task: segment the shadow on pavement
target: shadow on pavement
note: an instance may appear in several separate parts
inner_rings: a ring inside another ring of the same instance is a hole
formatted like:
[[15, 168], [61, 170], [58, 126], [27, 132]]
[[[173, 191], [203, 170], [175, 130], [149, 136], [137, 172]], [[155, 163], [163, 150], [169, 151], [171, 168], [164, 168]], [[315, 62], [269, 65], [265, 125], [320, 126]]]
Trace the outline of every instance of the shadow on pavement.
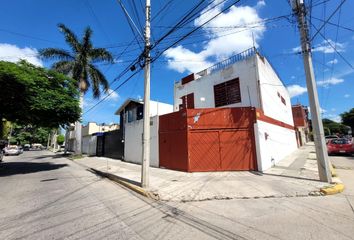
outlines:
[[0, 164], [0, 177], [4, 177], [19, 174], [26, 174], [38, 172], [55, 170], [61, 168], [65, 167], [68, 165], [66, 164], [54, 164], [47, 162], [40, 163], [32, 162], [6, 162]]
[[36, 159], [40, 159], [51, 158], [53, 159], [60, 158], [68, 156], [70, 156], [70, 154], [58, 154], [54, 155], [50, 154], [52, 155], [43, 155], [36, 157], [33, 158]]

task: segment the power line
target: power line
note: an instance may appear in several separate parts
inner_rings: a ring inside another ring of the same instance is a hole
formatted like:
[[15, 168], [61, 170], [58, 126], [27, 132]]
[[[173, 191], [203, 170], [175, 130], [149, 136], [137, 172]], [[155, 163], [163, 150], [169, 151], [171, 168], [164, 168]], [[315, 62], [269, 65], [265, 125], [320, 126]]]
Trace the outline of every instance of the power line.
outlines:
[[215, 15], [211, 18], [205, 22], [188, 33], [183, 36], [178, 40], [162, 51], [160, 52], [159, 53], [155, 58], [150, 61], [153, 62], [165, 52], [169, 49], [185, 39], [186, 38], [192, 34], [196, 31], [203, 27], [203, 26], [207, 24], [214, 19], [229, 9], [234, 5], [241, 1], [239, 0], [237, 0], [235, 1], [227, 7], [222, 10], [217, 14]]
[[25, 34], [5, 29], [0, 29], [1, 32], [5, 32], [10, 34], [17, 35], [23, 37], [37, 40], [42, 41], [58, 44], [62, 44], [61, 43], [46, 39], [38, 37]]
[[[158, 54], [155, 58], [151, 60], [151, 63], [155, 61], [166, 51], [173, 46], [186, 38], [194, 32], [196, 31], [211, 21], [221, 14], [229, 9], [234, 5], [241, 1], [237, 0], [221, 11], [199, 26], [180, 38], [180, 39]], [[105, 97], [98, 102], [84, 113], [83, 114], [83, 115], [90, 111], [94, 108], [96, 107], [105, 100], [114, 92], [124, 85], [126, 83], [139, 72], [143, 69], [143, 65], [141, 65], [139, 69], [140, 70], [137, 70], [120, 84], [115, 89], [114, 87], [113, 92], [108, 93]], [[112, 83], [118, 80], [128, 72], [130, 68], [131, 67], [137, 63], [142, 57], [142, 55], [141, 55], [137, 57], [136, 61], [133, 61], [127, 68], [123, 70], [119, 76], [112, 81]], [[186, 19], [185, 17], [182, 19]], [[181, 22], [180, 20], [179, 23]]]
[[130, 16], [128, 12], [124, 6], [121, 0], [117, 0], [122, 9], [124, 13], [128, 23], [131, 29], [134, 36], [136, 36], [136, 40], [139, 46], [140, 46], [140, 43], [138, 39], [137, 40], [136, 32], [137, 32], [139, 37], [140, 37], [143, 42], [144, 40], [144, 38], [142, 34], [139, 30], [138, 28]]
[[[344, 26], [337, 24], [327, 21], [327, 24], [340, 28], [346, 30], [353, 32], [354, 32], [354, 29]], [[320, 21], [325, 22], [325, 21], [319, 18], [315, 17], [312, 16], [312, 18]]]
[[342, 0], [342, 1], [335, 10], [327, 19], [312, 37], [310, 40], [310, 42], [313, 41], [313, 40], [320, 32], [327, 23], [335, 14], [341, 7], [344, 3], [347, 0]]
[[318, 30], [316, 27], [317, 26], [311, 25], [317, 30], [319, 34], [326, 42], [342, 59], [350, 68], [354, 69], [354, 66], [344, 57], [328, 39], [320, 32]]

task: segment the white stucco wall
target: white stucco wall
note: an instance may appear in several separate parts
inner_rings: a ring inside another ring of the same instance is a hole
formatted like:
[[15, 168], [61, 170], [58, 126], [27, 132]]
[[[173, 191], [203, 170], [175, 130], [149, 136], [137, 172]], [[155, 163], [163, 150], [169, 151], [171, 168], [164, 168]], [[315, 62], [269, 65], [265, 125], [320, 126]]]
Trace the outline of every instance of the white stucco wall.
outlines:
[[[125, 161], [134, 163], [141, 164], [142, 160], [142, 147], [143, 125], [143, 119], [136, 121], [125, 124], [125, 130], [124, 159]], [[159, 117], [155, 116], [150, 118], [150, 134], [151, 136], [150, 141], [151, 145], [150, 150], [150, 166], [159, 167], [159, 159], [158, 136], [158, 121]]]
[[97, 140], [97, 136], [93, 136], [89, 135], [87, 136], [83, 136], [82, 139], [82, 152], [83, 154], [92, 155], [96, 155]]
[[[265, 115], [286, 123], [293, 126], [293, 120], [292, 111], [289, 93], [269, 63], [265, 58], [262, 58], [257, 55], [257, 61], [259, 77], [260, 91], [262, 101], [262, 105], [263, 109]], [[283, 104], [280, 97], [279, 98], [278, 93], [285, 99], [286, 105]]]
[[173, 112], [173, 105], [159, 102], [155, 101], [150, 101], [150, 117], [152, 117], [169, 113]]
[[194, 93], [194, 102], [195, 108], [215, 108], [214, 91], [214, 85], [236, 78], [239, 78], [241, 95], [241, 101], [242, 102], [225, 106], [223, 107], [246, 107], [248, 106], [259, 107], [259, 98], [257, 88], [255, 61], [255, 56], [251, 56], [251, 57], [233, 64], [224, 69], [211, 74], [199, 78], [183, 85], [180, 82], [175, 84], [174, 103], [174, 111], [179, 111], [180, 98], [190, 93]]
[[[279, 126], [265, 122], [257, 120], [257, 123], [254, 125], [255, 129], [256, 144], [257, 154], [257, 163], [259, 171], [263, 171], [268, 169], [293, 152], [297, 149], [297, 144], [296, 140], [295, 131], [290, 129]], [[268, 136], [266, 140], [266, 132]]]

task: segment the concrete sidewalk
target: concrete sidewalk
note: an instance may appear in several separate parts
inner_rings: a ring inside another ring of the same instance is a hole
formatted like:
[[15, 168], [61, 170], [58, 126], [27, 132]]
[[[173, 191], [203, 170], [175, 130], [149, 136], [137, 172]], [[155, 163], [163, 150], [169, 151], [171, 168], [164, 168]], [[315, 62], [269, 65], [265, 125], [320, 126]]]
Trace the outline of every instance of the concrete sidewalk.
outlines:
[[[164, 169], [154, 168], [150, 168], [150, 188], [147, 190], [158, 195], [160, 200], [169, 201], [197, 201], [217, 199], [237, 199], [260, 198], [283, 197], [294, 197], [307, 196], [319, 193], [319, 189], [329, 184], [318, 181], [317, 165], [314, 153], [314, 145], [311, 143], [301, 148], [272, 168], [263, 173], [245, 171], [223, 172], [188, 173]], [[139, 186], [142, 166], [118, 160], [101, 157], [85, 157], [74, 161], [89, 168], [117, 176], [119, 179]]]

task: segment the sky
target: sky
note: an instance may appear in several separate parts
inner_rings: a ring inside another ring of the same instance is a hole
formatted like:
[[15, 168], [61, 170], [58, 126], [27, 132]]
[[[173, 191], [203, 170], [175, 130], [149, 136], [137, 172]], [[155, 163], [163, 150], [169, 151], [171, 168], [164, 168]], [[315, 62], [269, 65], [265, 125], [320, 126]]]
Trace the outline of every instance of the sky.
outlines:
[[[199, 0], [151, 0], [152, 21], [151, 26], [153, 48], [151, 54], [154, 61], [151, 68], [151, 99], [167, 103], [173, 104], [173, 83], [192, 72], [198, 72], [220, 61], [254, 46], [269, 60], [288, 89], [293, 104], [309, 105], [302, 57], [300, 53], [300, 40], [295, 18], [292, 14], [291, 8], [288, 0], [241, 0], [225, 11], [221, 12], [234, 1], [226, 0], [205, 0], [196, 11], [193, 19], [159, 42], [163, 35], [172, 29], [185, 14], [198, 4]], [[20, 59], [24, 59], [36, 65], [50, 68], [53, 62], [40, 58], [37, 53], [41, 49], [51, 47], [69, 49], [62, 34], [57, 27], [58, 23], [63, 23], [80, 38], [85, 28], [89, 25], [93, 31], [93, 46], [98, 47], [105, 47], [114, 55], [115, 63], [111, 65], [101, 63], [97, 65], [111, 83], [108, 97], [92, 109], [100, 99], [93, 99], [90, 91], [85, 94], [83, 121], [110, 124], [119, 122], [119, 117], [113, 114], [127, 98], [143, 98], [144, 76], [138, 63], [135, 72], [128, 71], [122, 78], [117, 79], [121, 72], [141, 54], [143, 47], [144, 8], [145, 0], [122, 0], [123, 7], [133, 21], [129, 23], [119, 2], [114, 0], [0, 0], [0, 60], [16, 62]], [[354, 1], [347, 0], [341, 5], [342, 0], [306, 0], [306, 5], [312, 3], [312, 10], [307, 13], [311, 17], [310, 32], [312, 40], [313, 63], [322, 113], [322, 117], [340, 121], [339, 114], [354, 107], [354, 17], [351, 12], [354, 7]], [[199, 29], [180, 41], [176, 42], [195, 28]], [[205, 23], [217, 14], [218, 16], [206, 24]], [[135, 74], [131, 79], [125, 81], [131, 74]], [[328, 23], [321, 27], [329, 17]], [[316, 33], [320, 27], [320, 34]], [[105, 97], [103, 92], [101, 99]]]

